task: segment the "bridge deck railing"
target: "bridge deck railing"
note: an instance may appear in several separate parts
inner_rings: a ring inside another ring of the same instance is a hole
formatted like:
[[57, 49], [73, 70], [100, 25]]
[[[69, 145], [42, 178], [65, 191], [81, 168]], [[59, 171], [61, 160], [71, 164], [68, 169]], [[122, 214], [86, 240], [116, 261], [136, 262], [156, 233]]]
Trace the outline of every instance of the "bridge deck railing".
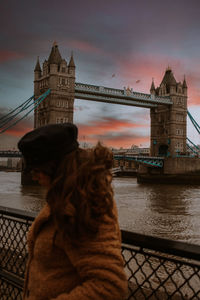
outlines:
[[[143, 235], [122, 230], [122, 254], [124, 258], [124, 265], [129, 284], [129, 293], [126, 299], [200, 299], [200, 246], [153, 237]], [[35, 213], [25, 212], [24, 211], [0, 207], [0, 274], [1, 300], [21, 300], [26, 261], [27, 259], [26, 236], [28, 229], [35, 217]]]

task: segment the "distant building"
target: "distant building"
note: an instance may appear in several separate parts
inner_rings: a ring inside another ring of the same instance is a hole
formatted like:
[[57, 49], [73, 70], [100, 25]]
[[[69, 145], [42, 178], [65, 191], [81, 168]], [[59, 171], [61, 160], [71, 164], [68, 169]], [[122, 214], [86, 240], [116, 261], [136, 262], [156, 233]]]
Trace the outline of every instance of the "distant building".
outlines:
[[141, 156], [139, 155], [145, 156], [149, 156], [150, 154], [150, 148], [146, 147], [141, 147], [134, 145], [130, 148], [128, 148], [122, 149], [124, 148], [118, 149], [113, 149], [113, 153], [116, 154], [122, 154], [127, 155], [125, 154], [130, 154], [134, 156]]
[[136, 161], [132, 160], [126, 160], [125, 157], [127, 156], [149, 156], [150, 152], [150, 148], [147, 148], [139, 147], [135, 145], [134, 144], [131, 148], [125, 149], [113, 149], [113, 154], [116, 155], [123, 155], [124, 157], [125, 158], [119, 159], [114, 159], [113, 167], [116, 168], [116, 167], [120, 167], [124, 169], [124, 170], [131, 169], [135, 170], [138, 168], [138, 164]]

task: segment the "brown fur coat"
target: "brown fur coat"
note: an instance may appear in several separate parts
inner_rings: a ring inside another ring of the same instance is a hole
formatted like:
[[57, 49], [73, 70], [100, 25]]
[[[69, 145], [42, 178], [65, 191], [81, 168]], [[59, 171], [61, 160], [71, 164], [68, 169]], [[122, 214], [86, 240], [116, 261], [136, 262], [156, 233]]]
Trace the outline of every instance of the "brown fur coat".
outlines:
[[[64, 240], [55, 225], [50, 215], [50, 210], [47, 203], [33, 223], [28, 234], [28, 240], [29, 260], [27, 266], [24, 291], [24, 300], [121, 300], [125, 298], [127, 287], [127, 280], [124, 272], [123, 261], [121, 254], [121, 247], [119, 226], [115, 218], [113, 219], [107, 216], [104, 217], [104, 221], [101, 226], [98, 235], [93, 239], [87, 239], [78, 246], [73, 246], [69, 239]], [[55, 231], [58, 231], [55, 238]]]

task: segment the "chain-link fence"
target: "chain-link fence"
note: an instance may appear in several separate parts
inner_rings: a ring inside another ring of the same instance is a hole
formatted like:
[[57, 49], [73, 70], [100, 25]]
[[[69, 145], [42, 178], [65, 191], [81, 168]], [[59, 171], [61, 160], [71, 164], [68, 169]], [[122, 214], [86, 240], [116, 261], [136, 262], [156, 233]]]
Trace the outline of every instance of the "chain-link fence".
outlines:
[[129, 295], [127, 299], [153, 299], [159, 299], [163, 300], [168, 299], [200, 299], [200, 246], [177, 242], [169, 240], [146, 236], [129, 232], [122, 231], [123, 240], [128, 244], [122, 244], [122, 253], [125, 263], [125, 269], [127, 274], [129, 285]]
[[[129, 284], [129, 294], [126, 300], [139, 299], [159, 299], [163, 300], [168, 299], [200, 299], [200, 246], [142, 235], [126, 231], [122, 231], [122, 254], [124, 258], [126, 272]], [[23, 281], [27, 257], [26, 240], [26, 234], [36, 214], [0, 207], [0, 287], [1, 285], [0, 296], [0, 300], [22, 300], [22, 295]]]
[[35, 214], [17, 210], [0, 207], [0, 284], [1, 288], [0, 293], [0, 300], [21, 300], [22, 298], [23, 278], [24, 280], [26, 262], [27, 258], [26, 239], [26, 235], [29, 228], [35, 217]]

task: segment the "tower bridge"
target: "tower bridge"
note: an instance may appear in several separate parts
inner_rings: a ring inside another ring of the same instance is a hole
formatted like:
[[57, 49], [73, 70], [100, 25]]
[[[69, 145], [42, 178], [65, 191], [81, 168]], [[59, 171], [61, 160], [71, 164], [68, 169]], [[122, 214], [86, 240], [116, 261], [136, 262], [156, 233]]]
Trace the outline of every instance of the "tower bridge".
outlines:
[[[38, 56], [34, 72], [34, 96], [27, 101], [31, 101], [34, 97], [34, 128], [49, 124], [56, 123], [73, 122], [74, 104], [74, 99], [79, 99], [131, 106], [142, 107], [150, 110], [150, 154], [151, 160], [142, 160], [151, 167], [141, 167], [139, 171], [147, 176], [148, 173], [161, 175], [188, 174], [196, 172], [200, 173], [200, 161], [198, 157], [194, 158], [188, 157], [187, 142], [187, 84], [185, 78], [180, 82], [176, 81], [173, 73], [170, 68], [166, 69], [164, 76], [159, 86], [156, 88], [153, 80], [152, 82], [149, 94], [136, 92], [129, 88], [120, 89], [75, 82], [75, 70], [76, 68], [73, 55], [71, 55], [69, 62], [62, 58], [57, 44], [54, 42], [49, 56], [43, 63], [41, 68]], [[200, 126], [191, 120], [195, 126], [200, 131]], [[29, 102], [27, 102], [25, 107], [29, 106]], [[153, 160], [157, 156], [157, 162]], [[124, 158], [130, 161], [130, 158]], [[154, 171], [150, 171], [153, 167]]]
[[34, 71], [34, 95], [35, 100], [50, 88], [51, 92], [45, 100], [36, 107], [34, 113], [34, 128], [42, 126], [46, 124], [52, 123], [73, 122], [74, 100], [79, 99], [131, 106], [141, 107], [150, 109], [151, 125], [151, 135], [150, 156], [174, 156], [178, 153], [187, 154], [186, 141], [187, 98], [187, 86], [185, 78], [182, 82], [177, 82], [170, 67], [167, 69], [160, 85], [156, 88], [153, 81], [152, 83], [149, 94], [136, 92], [129, 88], [119, 89], [75, 82], [75, 70], [76, 68], [73, 56], [72, 54], [69, 63], [62, 58], [57, 44], [54, 43], [49, 56], [43, 63], [42, 69], [38, 57]]

